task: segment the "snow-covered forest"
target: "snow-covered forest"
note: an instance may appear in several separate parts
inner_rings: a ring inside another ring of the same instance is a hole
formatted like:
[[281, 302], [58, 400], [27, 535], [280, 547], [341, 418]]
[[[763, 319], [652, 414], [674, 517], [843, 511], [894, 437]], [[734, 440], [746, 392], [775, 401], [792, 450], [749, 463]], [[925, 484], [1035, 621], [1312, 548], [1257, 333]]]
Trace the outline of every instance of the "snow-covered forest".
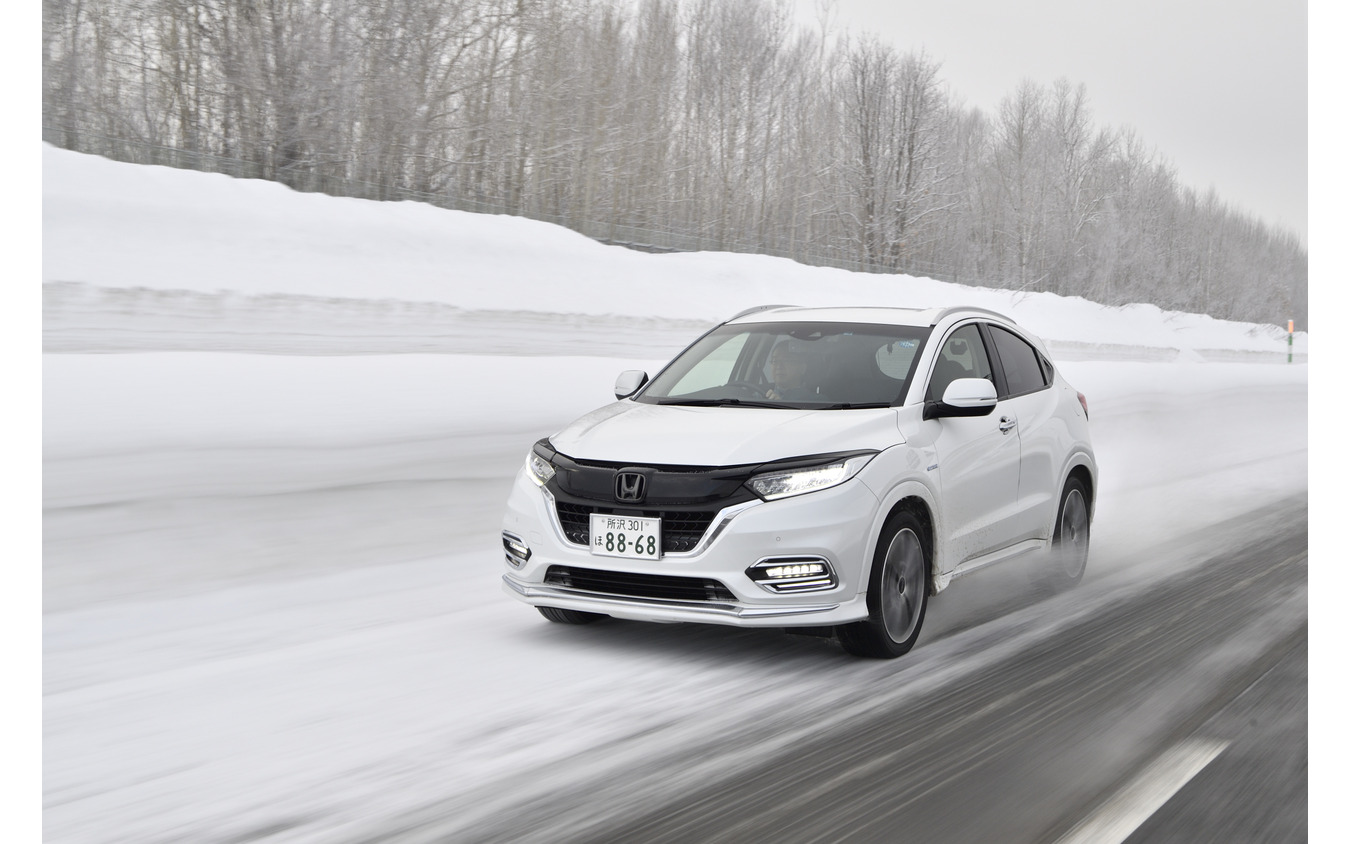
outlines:
[[381, 199], [413, 198], [462, 209], [503, 212], [556, 222], [600, 239], [658, 249], [763, 252], [814, 264], [929, 277], [966, 284], [1082, 296], [1102, 304], [1144, 303], [1242, 321], [1307, 326], [1307, 251], [1296, 235], [1229, 207], [1220, 195], [1181, 184], [1165, 153], [1128, 128], [1098, 125], [1081, 84], [1013, 79], [996, 114], [970, 108], [943, 81], [941, 57], [900, 52], [873, 36], [802, 24], [784, 0], [43, 0], [43, 139], [59, 146], [142, 163], [164, 163], [277, 180], [298, 189]]

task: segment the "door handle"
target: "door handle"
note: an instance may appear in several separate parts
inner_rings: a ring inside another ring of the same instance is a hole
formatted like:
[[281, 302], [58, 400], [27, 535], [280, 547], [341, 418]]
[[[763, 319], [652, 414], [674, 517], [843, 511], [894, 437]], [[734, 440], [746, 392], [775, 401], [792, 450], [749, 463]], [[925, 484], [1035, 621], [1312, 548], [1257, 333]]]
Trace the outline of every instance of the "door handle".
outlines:
[[1016, 426], [1016, 421], [1008, 416], [1003, 416], [1000, 420], [998, 428], [1002, 433], [1006, 434]]

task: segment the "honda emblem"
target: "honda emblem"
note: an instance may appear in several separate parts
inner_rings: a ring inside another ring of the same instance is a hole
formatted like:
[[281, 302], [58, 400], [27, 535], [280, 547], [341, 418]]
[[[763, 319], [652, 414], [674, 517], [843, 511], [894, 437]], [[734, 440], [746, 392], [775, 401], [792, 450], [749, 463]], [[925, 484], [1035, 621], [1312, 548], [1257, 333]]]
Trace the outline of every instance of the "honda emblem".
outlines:
[[617, 501], [640, 502], [644, 499], [646, 479], [643, 475], [635, 473], [620, 473], [616, 476], [615, 487], [615, 497]]

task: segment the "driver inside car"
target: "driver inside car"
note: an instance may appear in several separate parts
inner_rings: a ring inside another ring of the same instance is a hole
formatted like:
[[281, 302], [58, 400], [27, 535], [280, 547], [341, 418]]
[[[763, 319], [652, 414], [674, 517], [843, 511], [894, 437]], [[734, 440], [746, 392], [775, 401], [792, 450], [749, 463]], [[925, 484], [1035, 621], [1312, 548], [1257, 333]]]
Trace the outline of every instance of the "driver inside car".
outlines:
[[805, 352], [789, 342], [785, 341], [776, 346], [771, 353], [769, 363], [769, 373], [771, 386], [766, 390], [765, 396], [772, 400], [795, 401], [817, 400], [816, 390], [806, 383], [807, 362]]

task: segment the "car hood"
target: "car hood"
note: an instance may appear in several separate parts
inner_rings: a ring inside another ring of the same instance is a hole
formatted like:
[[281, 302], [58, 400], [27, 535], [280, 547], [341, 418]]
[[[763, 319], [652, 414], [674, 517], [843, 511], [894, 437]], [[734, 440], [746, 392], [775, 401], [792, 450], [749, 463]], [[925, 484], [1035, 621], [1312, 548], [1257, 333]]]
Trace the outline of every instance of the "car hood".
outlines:
[[727, 466], [758, 463], [814, 454], [866, 449], [882, 450], [904, 441], [897, 424], [897, 410], [890, 408], [828, 411], [755, 408], [661, 406], [621, 400], [583, 416], [549, 439], [556, 450], [572, 458], [643, 465]]

